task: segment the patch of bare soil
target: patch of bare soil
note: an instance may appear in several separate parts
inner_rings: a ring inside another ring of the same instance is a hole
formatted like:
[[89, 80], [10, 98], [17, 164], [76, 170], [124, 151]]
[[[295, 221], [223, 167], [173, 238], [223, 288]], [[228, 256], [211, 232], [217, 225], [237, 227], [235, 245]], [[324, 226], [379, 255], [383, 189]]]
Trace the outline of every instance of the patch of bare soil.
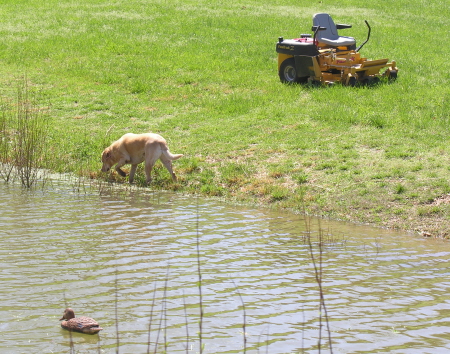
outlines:
[[450, 194], [447, 194], [434, 199], [430, 204], [430, 205], [435, 206], [446, 205], [450, 204]]

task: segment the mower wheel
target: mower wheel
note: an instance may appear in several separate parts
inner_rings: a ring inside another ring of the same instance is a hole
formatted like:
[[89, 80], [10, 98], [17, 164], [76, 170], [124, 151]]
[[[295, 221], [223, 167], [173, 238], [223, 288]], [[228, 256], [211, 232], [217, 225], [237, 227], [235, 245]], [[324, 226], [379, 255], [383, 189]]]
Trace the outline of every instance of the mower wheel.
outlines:
[[367, 78], [362, 79], [361, 84], [364, 86], [369, 86], [371, 83], [372, 79], [369, 77], [365, 77]]
[[302, 79], [297, 77], [297, 71], [295, 66], [295, 62], [294, 58], [291, 58], [284, 60], [280, 66], [279, 73], [280, 81], [284, 83], [297, 83], [301, 81], [301, 80]]
[[354, 87], [356, 85], [357, 81], [356, 77], [353, 76], [349, 78], [348, 81], [347, 85], [351, 87]]
[[392, 70], [388, 72], [390, 73], [389, 74], [388, 77], [389, 81], [395, 81], [397, 78], [397, 70]]

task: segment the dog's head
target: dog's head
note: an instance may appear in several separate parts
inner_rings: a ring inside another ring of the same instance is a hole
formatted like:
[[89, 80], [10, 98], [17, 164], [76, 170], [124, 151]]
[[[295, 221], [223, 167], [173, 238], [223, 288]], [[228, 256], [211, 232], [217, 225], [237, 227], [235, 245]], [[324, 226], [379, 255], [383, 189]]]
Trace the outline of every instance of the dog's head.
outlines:
[[103, 172], [108, 172], [110, 169], [115, 163], [114, 159], [113, 161], [112, 153], [110, 148], [107, 148], [103, 151], [102, 156], [102, 162], [103, 164], [101, 170]]

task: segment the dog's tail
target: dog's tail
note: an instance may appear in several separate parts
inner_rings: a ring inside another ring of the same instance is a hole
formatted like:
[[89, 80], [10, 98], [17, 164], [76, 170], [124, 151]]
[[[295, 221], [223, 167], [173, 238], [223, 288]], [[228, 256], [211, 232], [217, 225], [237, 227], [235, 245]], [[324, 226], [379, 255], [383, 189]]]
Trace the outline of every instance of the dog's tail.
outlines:
[[162, 146], [162, 152], [165, 157], [170, 160], [176, 160], [182, 157], [184, 155], [182, 154], [172, 154], [167, 147], [168, 146]]

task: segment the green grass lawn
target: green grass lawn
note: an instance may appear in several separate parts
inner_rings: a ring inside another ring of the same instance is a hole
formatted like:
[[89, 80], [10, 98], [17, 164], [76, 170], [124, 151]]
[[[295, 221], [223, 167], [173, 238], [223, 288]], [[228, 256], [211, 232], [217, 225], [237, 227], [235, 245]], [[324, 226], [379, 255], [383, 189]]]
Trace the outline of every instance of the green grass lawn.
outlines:
[[[171, 151], [186, 155], [174, 164], [180, 182], [173, 185], [167, 172], [159, 165], [152, 187], [222, 197], [235, 201], [305, 211], [309, 214], [403, 229], [428, 232], [436, 236], [450, 236], [450, 92], [448, 51], [450, 10], [445, 1], [400, 0], [392, 4], [377, 0], [369, 2], [342, 0], [337, 7], [326, 1], [287, 0], [234, 2], [194, 0], [173, 1], [143, 0], [116, 1], [96, 0], [73, 1], [69, 0], [28, 1], [11, 0], [0, 3], [0, 85], [3, 99], [13, 98], [19, 79], [26, 75], [29, 87], [39, 96], [43, 106], [49, 106], [49, 165], [54, 171], [73, 172], [103, 179], [112, 177], [100, 174], [100, 156], [104, 147], [127, 132], [158, 132], [168, 140]], [[302, 33], [311, 33], [312, 15], [317, 12], [329, 12], [337, 23], [352, 23], [353, 29], [342, 30], [341, 34], [355, 37], [360, 44], [366, 37], [365, 18], [371, 25], [373, 34], [361, 53], [372, 59], [388, 58], [397, 61], [399, 80], [372, 87], [314, 87], [281, 84], [278, 79], [275, 46], [278, 37], [295, 38]], [[138, 173], [142, 184], [144, 177], [142, 169]]]

